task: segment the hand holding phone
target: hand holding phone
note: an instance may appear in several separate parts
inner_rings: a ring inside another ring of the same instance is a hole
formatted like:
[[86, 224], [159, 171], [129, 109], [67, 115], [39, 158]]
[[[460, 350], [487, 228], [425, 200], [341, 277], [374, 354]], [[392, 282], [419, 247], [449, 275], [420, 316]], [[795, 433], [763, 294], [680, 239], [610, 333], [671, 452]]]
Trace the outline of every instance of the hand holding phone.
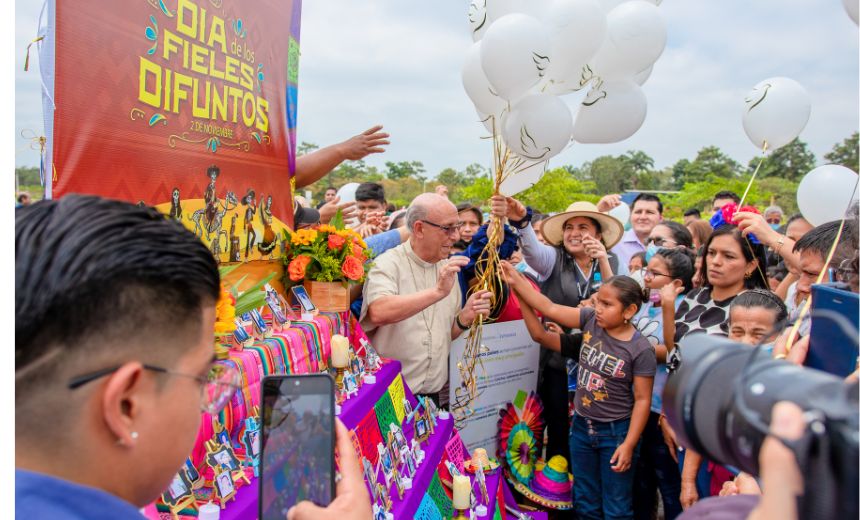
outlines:
[[301, 502], [289, 510], [287, 516], [288, 520], [357, 520], [370, 518], [372, 514], [370, 499], [363, 477], [359, 461], [354, 449], [347, 430], [338, 418], [336, 425], [338, 461], [341, 478], [337, 485], [337, 495], [334, 501], [326, 508], [320, 507], [308, 501]]

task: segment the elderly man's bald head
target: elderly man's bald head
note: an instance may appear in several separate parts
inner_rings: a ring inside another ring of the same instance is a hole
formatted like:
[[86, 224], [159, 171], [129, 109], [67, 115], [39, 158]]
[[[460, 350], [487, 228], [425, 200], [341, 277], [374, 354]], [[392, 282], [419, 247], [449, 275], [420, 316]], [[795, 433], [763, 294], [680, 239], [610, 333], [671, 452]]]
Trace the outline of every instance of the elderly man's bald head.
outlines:
[[422, 193], [414, 198], [407, 211], [406, 219], [408, 228], [413, 231], [415, 223], [421, 220], [437, 218], [452, 211], [456, 216], [456, 206], [446, 198], [434, 193]]

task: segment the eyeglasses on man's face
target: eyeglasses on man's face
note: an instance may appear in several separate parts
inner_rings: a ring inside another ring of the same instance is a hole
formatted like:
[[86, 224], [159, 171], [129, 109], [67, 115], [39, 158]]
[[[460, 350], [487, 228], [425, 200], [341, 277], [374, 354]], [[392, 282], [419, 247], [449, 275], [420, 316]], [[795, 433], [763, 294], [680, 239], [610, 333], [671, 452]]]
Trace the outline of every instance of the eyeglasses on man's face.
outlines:
[[[240, 386], [240, 374], [235, 368], [231, 366], [213, 362], [205, 376], [201, 376], [183, 373], [148, 364], [142, 364], [144, 369], [157, 373], [193, 379], [201, 385], [200, 406], [201, 410], [212, 415], [216, 414], [221, 411], [233, 396], [235, 392]], [[118, 370], [121, 366], [115, 366], [74, 377], [68, 381], [68, 388], [74, 390], [100, 378], [108, 375]]]
[[427, 220], [422, 219], [420, 221], [431, 226], [439, 229], [443, 232], [449, 235], [459, 233], [463, 225], [463, 222], [459, 222], [453, 225], [440, 225]]

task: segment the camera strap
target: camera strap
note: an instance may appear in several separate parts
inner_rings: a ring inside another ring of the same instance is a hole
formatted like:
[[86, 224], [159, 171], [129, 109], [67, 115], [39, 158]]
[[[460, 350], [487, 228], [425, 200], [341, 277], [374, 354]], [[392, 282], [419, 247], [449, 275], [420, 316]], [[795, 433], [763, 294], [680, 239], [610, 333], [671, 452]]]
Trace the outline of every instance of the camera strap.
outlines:
[[797, 497], [798, 520], [807, 520], [837, 518], [841, 508], [839, 493], [841, 486], [835, 471], [837, 464], [833, 459], [831, 440], [824, 422], [817, 418], [813, 418], [801, 438], [794, 440], [778, 439], [794, 453], [803, 482], [803, 494]]

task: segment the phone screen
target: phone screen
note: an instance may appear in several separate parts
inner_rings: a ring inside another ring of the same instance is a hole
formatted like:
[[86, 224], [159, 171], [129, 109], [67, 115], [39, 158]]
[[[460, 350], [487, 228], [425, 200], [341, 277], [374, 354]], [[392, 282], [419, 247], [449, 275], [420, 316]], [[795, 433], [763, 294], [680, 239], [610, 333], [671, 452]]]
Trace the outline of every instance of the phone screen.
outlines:
[[295, 286], [291, 288], [291, 289], [296, 299], [301, 306], [305, 312], [313, 312], [316, 308], [309, 296], [305, 288], [301, 286]]
[[298, 502], [308, 500], [321, 506], [327, 506], [333, 499], [334, 475], [334, 383], [331, 377], [325, 374], [290, 376], [268, 376], [264, 378], [261, 415], [262, 429], [261, 479], [259, 487], [260, 520], [284, 519], [288, 510]]

